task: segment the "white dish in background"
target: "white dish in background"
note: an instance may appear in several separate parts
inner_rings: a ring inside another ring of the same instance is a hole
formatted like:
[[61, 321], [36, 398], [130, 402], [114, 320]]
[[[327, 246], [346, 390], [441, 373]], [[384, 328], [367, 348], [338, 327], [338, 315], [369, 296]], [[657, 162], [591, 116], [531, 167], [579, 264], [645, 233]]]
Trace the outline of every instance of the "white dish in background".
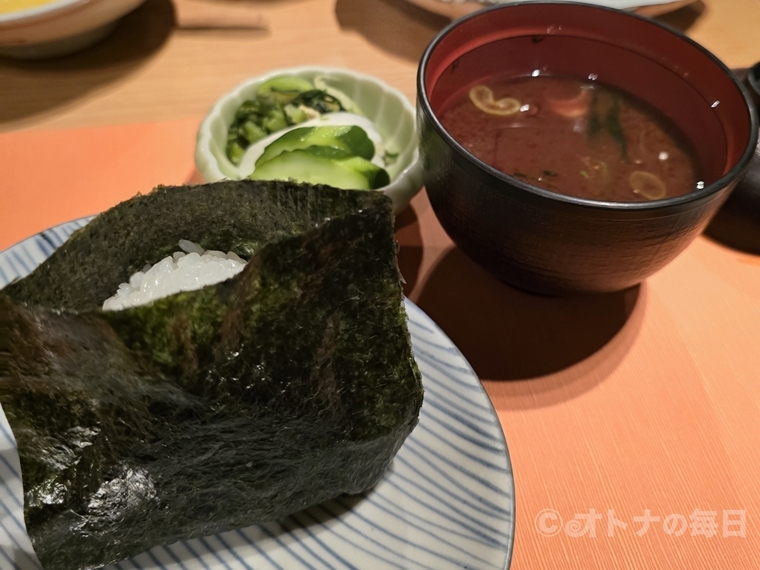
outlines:
[[146, 0], [55, 0], [37, 7], [0, 14], [0, 55], [22, 59], [35, 59], [65, 55], [82, 49], [100, 40], [114, 28], [118, 19], [140, 6]]
[[[137, 570], [227, 570], [284, 568], [288, 570], [327, 569], [383, 570], [387, 568], [438, 570], [504, 570], [509, 567], [514, 539], [514, 484], [506, 445], [498, 418], [479, 380], [463, 356], [435, 323], [410, 301], [405, 302], [414, 351], [423, 379], [425, 395], [419, 424], [405, 442], [382, 481], [373, 490], [360, 497], [344, 497], [287, 517], [282, 521], [161, 547], [106, 569]], [[4, 414], [0, 418], [0, 568], [40, 570], [24, 528], [19, 461], [13, 437]], [[89, 218], [52, 228], [0, 253], [0, 289], [15, 278], [25, 276], [41, 263], [77, 229], [86, 224]]]
[[311, 81], [318, 76], [326, 76], [331, 87], [335, 87], [348, 95], [374, 124], [383, 138], [386, 149], [399, 153], [397, 161], [387, 169], [391, 179], [390, 184], [377, 190], [383, 192], [391, 198], [396, 211], [400, 211], [422, 187], [422, 170], [419, 158], [415, 109], [403, 93], [376, 78], [346, 69], [314, 67], [299, 67], [287, 69], [279, 69], [246, 81], [220, 98], [203, 121], [198, 130], [195, 156], [196, 166], [206, 182], [214, 182], [224, 179], [240, 179], [242, 176], [226, 156], [227, 133], [237, 110], [243, 102], [254, 97], [259, 84], [274, 77], [285, 75], [294, 75]]
[[[485, 7], [500, 4], [507, 4], [532, 0], [407, 0], [428, 10], [453, 19], [458, 18]], [[585, 3], [625, 10], [635, 11], [646, 16], [654, 16], [666, 13], [696, 2], [696, 0], [584, 0]]]

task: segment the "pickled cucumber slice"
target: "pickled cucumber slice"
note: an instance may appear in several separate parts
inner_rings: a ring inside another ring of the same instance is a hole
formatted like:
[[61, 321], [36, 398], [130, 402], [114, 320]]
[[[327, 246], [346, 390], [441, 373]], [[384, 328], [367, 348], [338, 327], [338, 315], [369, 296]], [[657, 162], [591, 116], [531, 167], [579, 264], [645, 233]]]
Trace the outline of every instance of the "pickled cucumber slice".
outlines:
[[260, 95], [270, 96], [282, 103], [288, 103], [301, 93], [313, 90], [314, 86], [308, 81], [299, 77], [293, 76], [278, 76], [264, 82], [257, 87], [257, 94]]
[[316, 184], [324, 184], [343, 189], [370, 190], [386, 185], [390, 182], [388, 173], [383, 169], [361, 157], [352, 156], [348, 153], [339, 149], [321, 146], [312, 146], [304, 149], [285, 151], [258, 167], [248, 178], [255, 180], [291, 180]]
[[299, 128], [289, 131], [267, 146], [264, 152], [256, 162], [255, 167], [257, 168], [284, 152], [316, 146], [331, 147], [368, 160], [374, 156], [375, 146], [362, 128], [355, 126], [343, 125], [337, 126], [305, 127]]

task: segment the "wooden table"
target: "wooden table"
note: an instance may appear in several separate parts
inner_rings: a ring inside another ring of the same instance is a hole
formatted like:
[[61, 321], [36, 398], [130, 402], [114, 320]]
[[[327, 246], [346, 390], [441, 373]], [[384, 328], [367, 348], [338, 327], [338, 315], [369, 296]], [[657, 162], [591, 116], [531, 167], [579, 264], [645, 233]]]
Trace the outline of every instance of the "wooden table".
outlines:
[[[548, 299], [526, 295], [501, 284], [455, 249], [442, 231], [423, 191], [399, 218], [400, 265], [407, 281], [406, 293], [444, 329], [471, 362], [495, 404], [509, 445], [516, 480], [517, 528], [513, 569], [668, 568], [760, 568], [760, 493], [755, 478], [760, 465], [760, 260], [700, 238], [673, 263], [632, 292], [580, 299]], [[43, 62], [0, 61], [0, 250], [49, 226], [99, 211], [159, 183], [172, 184], [196, 178], [192, 157], [196, 125], [216, 98], [246, 78], [278, 67], [311, 64], [349, 67], [377, 75], [414, 98], [416, 65], [424, 47], [448, 21], [402, 0], [288, 0], [214, 5], [256, 11], [266, 24], [259, 30], [178, 29], [171, 0], [149, 0], [102, 43], [79, 55]], [[747, 66], [760, 58], [760, 0], [705, 0], [662, 18], [705, 45], [732, 67]], [[181, 24], [190, 0], [177, 4]]]

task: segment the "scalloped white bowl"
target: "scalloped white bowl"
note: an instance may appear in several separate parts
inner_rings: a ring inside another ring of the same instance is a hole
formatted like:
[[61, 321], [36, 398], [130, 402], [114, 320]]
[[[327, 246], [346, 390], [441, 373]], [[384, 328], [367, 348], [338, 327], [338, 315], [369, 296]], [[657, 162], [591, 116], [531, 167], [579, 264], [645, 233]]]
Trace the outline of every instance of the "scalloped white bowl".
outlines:
[[23, 59], [33, 59], [59, 56], [78, 51], [100, 40], [112, 30], [118, 19], [140, 6], [146, 0], [55, 0], [37, 7], [0, 14], [0, 55]]
[[198, 131], [195, 158], [197, 168], [207, 182], [214, 182], [225, 179], [237, 179], [241, 177], [236, 168], [228, 159], [225, 152], [228, 129], [237, 110], [243, 102], [254, 97], [258, 85], [274, 76], [293, 75], [312, 81], [316, 76], [326, 75], [329, 85], [342, 91], [352, 98], [373, 123], [383, 138], [386, 149], [400, 153], [396, 162], [387, 168], [391, 179], [390, 184], [377, 190], [383, 192], [391, 198], [396, 212], [400, 211], [422, 187], [422, 169], [419, 157], [415, 109], [406, 97], [398, 90], [373, 77], [346, 69], [315, 67], [297, 67], [299, 68], [280, 69], [246, 81], [219, 99], [201, 124]]

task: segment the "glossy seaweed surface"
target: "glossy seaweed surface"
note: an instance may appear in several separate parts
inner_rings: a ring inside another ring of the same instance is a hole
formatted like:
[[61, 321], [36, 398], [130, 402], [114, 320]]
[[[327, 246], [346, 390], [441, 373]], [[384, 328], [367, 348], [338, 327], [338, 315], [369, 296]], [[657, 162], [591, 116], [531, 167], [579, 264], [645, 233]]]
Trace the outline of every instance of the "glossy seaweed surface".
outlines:
[[[25, 494], [25, 520], [34, 548], [46, 570], [94, 568], [138, 554], [153, 546], [272, 520], [344, 493], [358, 493], [374, 486], [417, 421], [423, 393], [407, 332], [396, 263], [390, 200], [381, 195], [279, 183], [223, 182], [211, 185], [160, 189], [112, 208], [79, 231], [32, 274], [0, 291], [0, 400], [18, 443]], [[243, 273], [223, 283], [111, 314], [97, 308], [131, 272], [174, 251], [180, 237], [210, 248], [230, 250], [251, 259]]]

